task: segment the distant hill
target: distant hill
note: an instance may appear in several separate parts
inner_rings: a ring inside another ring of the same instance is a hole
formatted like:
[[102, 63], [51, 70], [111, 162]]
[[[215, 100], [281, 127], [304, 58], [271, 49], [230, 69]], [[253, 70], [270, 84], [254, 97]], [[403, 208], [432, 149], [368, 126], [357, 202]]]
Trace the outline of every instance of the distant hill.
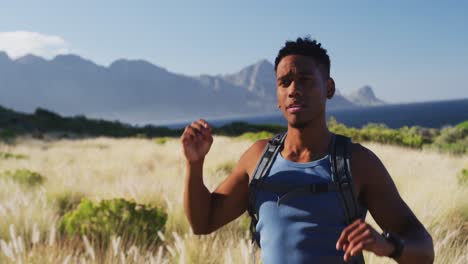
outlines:
[[354, 103], [361, 106], [374, 106], [385, 105], [386, 103], [376, 97], [371, 87], [369, 86], [365, 86], [348, 95], [347, 98], [353, 102]]
[[[32, 112], [39, 107], [46, 108], [63, 115], [76, 115], [81, 114], [91, 117], [123, 121], [135, 124], [152, 123], [192, 119], [201, 117], [212, 118], [227, 116], [249, 115], [276, 112], [275, 76], [273, 66], [270, 62], [263, 60], [242, 69], [237, 73], [213, 76], [205, 75], [193, 77], [170, 72], [163, 68], [143, 60], [117, 60], [108, 67], [98, 65], [91, 61], [76, 55], [59, 55], [50, 61], [30, 54], [12, 61], [5, 53], [0, 52], [0, 104], [19, 111]], [[357, 104], [350, 98], [338, 94], [328, 103], [328, 110], [354, 108], [366, 101], [360, 99]]]

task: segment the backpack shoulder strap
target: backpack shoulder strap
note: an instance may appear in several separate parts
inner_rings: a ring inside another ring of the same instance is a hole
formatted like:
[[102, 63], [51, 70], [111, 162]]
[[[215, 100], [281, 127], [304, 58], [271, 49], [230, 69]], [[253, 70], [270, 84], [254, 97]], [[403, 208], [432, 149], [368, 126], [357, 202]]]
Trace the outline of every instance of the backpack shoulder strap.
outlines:
[[[339, 191], [343, 204], [347, 225], [359, 218], [364, 218], [366, 214], [366, 210], [360, 206], [357, 200], [352, 178], [350, 162], [351, 158], [351, 139], [341, 135], [334, 135], [331, 144], [331, 153], [330, 157], [331, 161], [332, 179], [334, 182], [338, 183]], [[352, 258], [351, 263], [361, 264], [365, 263], [364, 258], [362, 253], [361, 253]]]
[[343, 203], [343, 205], [346, 217], [346, 224], [350, 224], [355, 220], [363, 216], [362, 208], [361, 208], [357, 201], [356, 194], [354, 187], [350, 164], [351, 154], [351, 139], [341, 135], [334, 135], [331, 146], [331, 153], [330, 157], [331, 161], [332, 180], [338, 184]]
[[258, 162], [254, 171], [253, 176], [250, 180], [249, 185], [254, 184], [253, 182], [259, 181], [266, 173], [266, 171], [270, 168], [272, 163], [272, 159], [277, 153], [281, 147], [283, 143], [286, 136], [287, 132], [283, 132], [275, 135], [272, 139], [270, 139], [265, 147], [261, 156]]
[[257, 164], [252, 177], [249, 183], [249, 193], [248, 208], [248, 212], [251, 218], [251, 223], [250, 228], [252, 239], [256, 241], [259, 246], [258, 235], [255, 230], [255, 227], [258, 221], [258, 216], [256, 210], [256, 204], [255, 206], [257, 188], [261, 183], [263, 179], [271, 167], [273, 163], [274, 158], [277, 154], [281, 148], [283, 144], [286, 137], [287, 132], [283, 132], [276, 135], [268, 142]]

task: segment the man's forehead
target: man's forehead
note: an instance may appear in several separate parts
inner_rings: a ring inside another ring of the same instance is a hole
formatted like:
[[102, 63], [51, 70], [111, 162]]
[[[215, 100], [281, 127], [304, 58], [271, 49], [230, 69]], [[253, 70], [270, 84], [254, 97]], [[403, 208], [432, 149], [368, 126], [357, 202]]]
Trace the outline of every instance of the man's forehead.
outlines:
[[285, 75], [294, 74], [304, 74], [311, 75], [318, 74], [319, 66], [313, 59], [303, 56], [287, 56], [282, 59], [278, 65], [277, 70], [277, 76], [280, 77]]

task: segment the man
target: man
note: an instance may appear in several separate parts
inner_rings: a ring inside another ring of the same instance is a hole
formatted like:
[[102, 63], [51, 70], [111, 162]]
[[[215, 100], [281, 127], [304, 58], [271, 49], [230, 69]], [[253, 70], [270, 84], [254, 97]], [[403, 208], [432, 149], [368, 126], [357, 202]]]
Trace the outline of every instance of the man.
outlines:
[[[380, 256], [392, 256], [398, 263], [432, 263], [434, 258], [432, 238], [400, 196], [388, 172], [375, 154], [359, 144], [352, 144], [351, 170], [357, 200], [362, 207], [368, 209], [379, 226], [393, 235], [388, 240], [362, 219], [358, 219], [347, 226], [343, 224], [343, 215], [334, 193], [298, 197], [284, 204], [279, 205], [280, 194], [258, 194], [256, 203], [259, 211], [259, 219], [256, 228], [260, 235], [263, 263], [340, 263], [351, 260], [365, 250]], [[275, 61], [278, 107], [288, 122], [287, 135], [266, 179], [281, 182], [293, 181], [306, 184], [310, 181], [329, 181], [331, 174], [328, 159], [330, 142], [334, 136], [327, 128], [325, 112], [327, 99], [331, 99], [335, 92], [335, 82], [330, 76], [330, 60], [326, 50], [318, 43], [307, 38], [299, 38], [295, 41], [288, 41], [280, 51]], [[201, 119], [187, 126], [181, 138], [187, 169], [184, 198], [185, 212], [195, 234], [208, 234], [235, 219], [247, 210], [249, 195], [249, 181], [268, 141], [262, 140], [255, 142], [242, 156], [230, 175], [211, 194], [203, 183], [203, 163], [213, 141], [210, 125]]]

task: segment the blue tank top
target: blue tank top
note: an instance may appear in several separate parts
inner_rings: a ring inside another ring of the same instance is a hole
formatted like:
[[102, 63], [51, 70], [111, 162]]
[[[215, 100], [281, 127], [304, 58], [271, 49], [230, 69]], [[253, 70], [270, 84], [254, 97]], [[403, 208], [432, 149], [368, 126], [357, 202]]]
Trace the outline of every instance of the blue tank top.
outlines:
[[[345, 263], [343, 259], [344, 252], [336, 250], [335, 244], [345, 226], [345, 216], [339, 192], [331, 192], [311, 194], [296, 197], [278, 205], [277, 200], [286, 193], [277, 193], [258, 190], [256, 196], [256, 205], [259, 218], [256, 229], [260, 236], [261, 256], [264, 264], [305, 263]], [[322, 182], [332, 182], [329, 155], [317, 160], [304, 163], [297, 163], [284, 159], [279, 152], [269, 172], [265, 177], [264, 182], [280, 183], [307, 184]]]

